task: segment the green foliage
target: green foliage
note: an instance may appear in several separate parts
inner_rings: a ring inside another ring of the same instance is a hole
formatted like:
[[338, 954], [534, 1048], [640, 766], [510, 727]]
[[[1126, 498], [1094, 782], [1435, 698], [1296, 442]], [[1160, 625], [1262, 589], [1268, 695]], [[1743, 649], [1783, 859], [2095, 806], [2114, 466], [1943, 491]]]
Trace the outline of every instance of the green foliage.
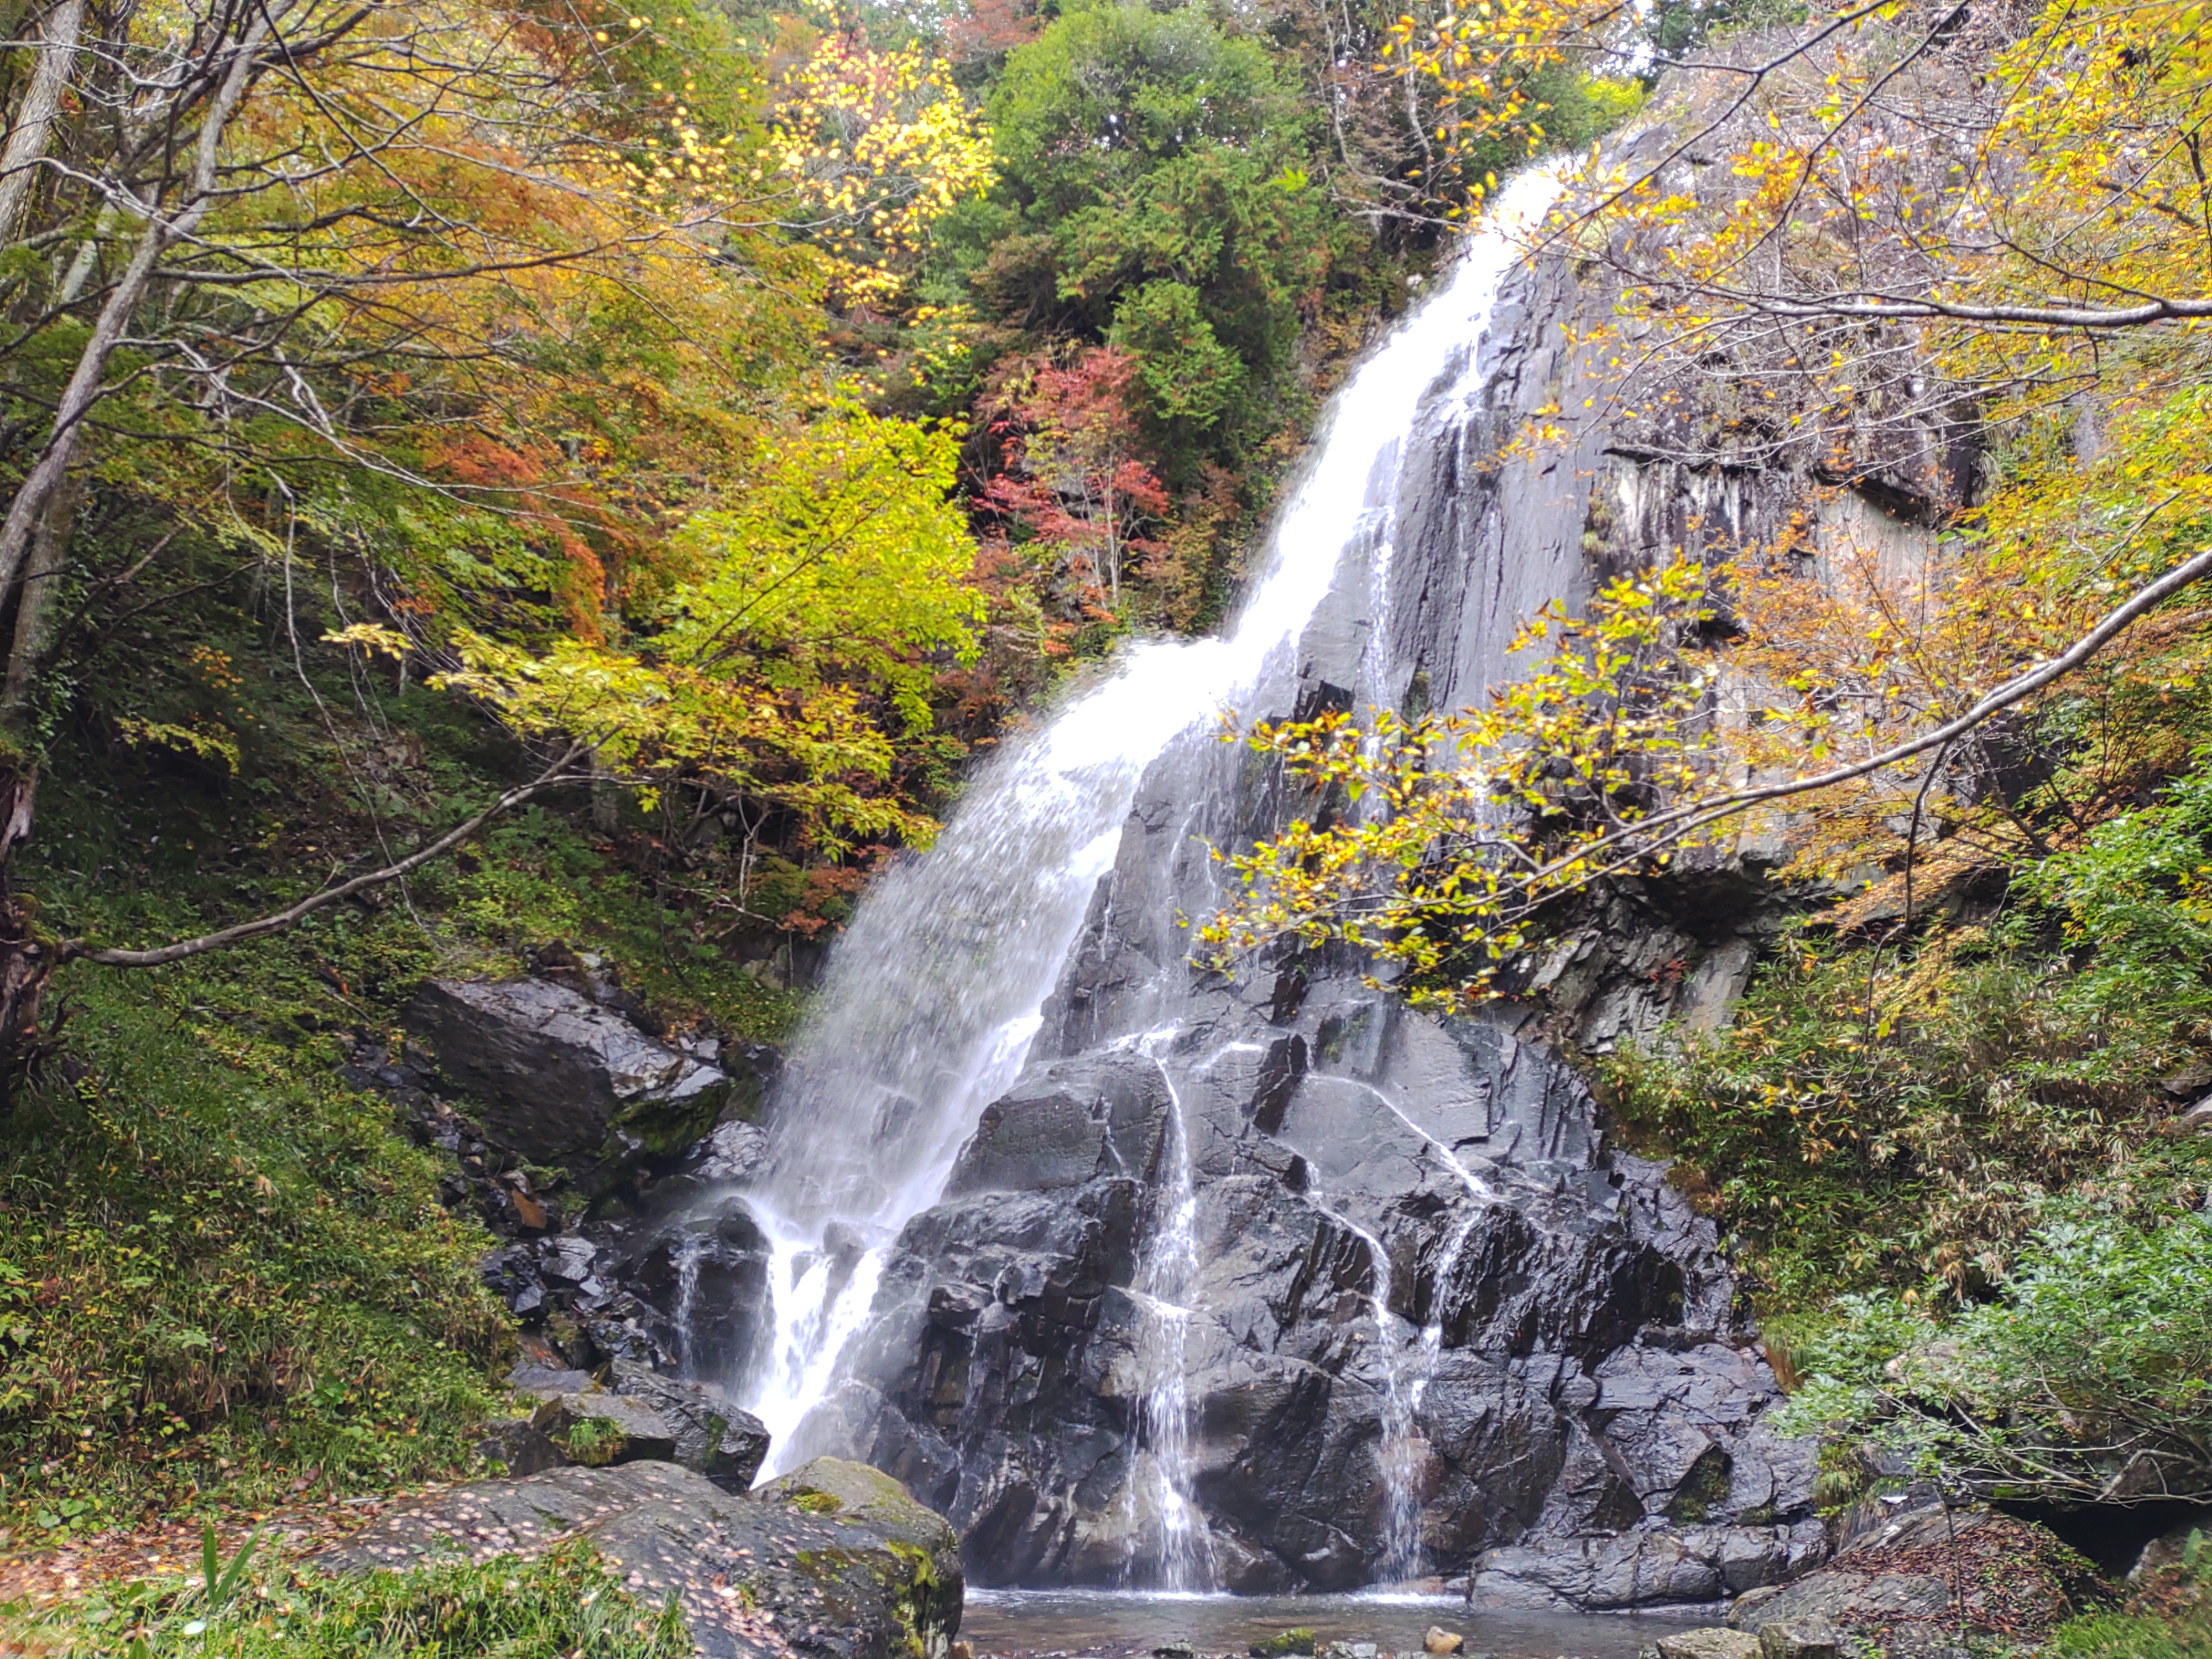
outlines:
[[2150, 1574], [2125, 1609], [2087, 1613], [2055, 1629], [2044, 1651], [2062, 1659], [2202, 1659], [2212, 1651], [2212, 1541], [2203, 1530], [2193, 1530], [2185, 1542], [2181, 1560]]
[[61, 1659], [118, 1655], [139, 1659], [182, 1651], [243, 1659], [396, 1659], [404, 1656], [497, 1656], [497, 1659], [681, 1659], [694, 1649], [675, 1601], [656, 1609], [636, 1600], [617, 1573], [580, 1542], [570, 1540], [535, 1558], [496, 1557], [483, 1563], [441, 1565], [402, 1573], [327, 1575], [313, 1568], [268, 1570], [243, 1575], [245, 1553], [197, 1584], [156, 1582], [111, 1589], [17, 1625], [22, 1636]]
[[1232, 35], [1200, 4], [1165, 12], [1128, 3], [1072, 9], [1009, 58], [989, 106], [1008, 193], [1043, 241], [1031, 253], [1049, 258], [1056, 300], [1073, 306], [1091, 330], [1136, 354], [1153, 438], [1170, 483], [1188, 481], [1203, 456], [1240, 454], [1262, 409], [1254, 402], [1286, 368], [1302, 318], [1330, 267], [1332, 233], [1326, 201], [1309, 185], [1311, 114], [1282, 64], [1257, 40]]
[[609, 1462], [628, 1437], [617, 1425], [604, 1418], [585, 1418], [571, 1425], [562, 1440], [562, 1449], [572, 1462], [586, 1466], [598, 1466]]
[[1182, 283], [1160, 278], [1132, 291], [1117, 309], [1110, 338], [1138, 358], [1138, 376], [1157, 420], [1183, 421], [1200, 428], [1212, 427], [1242, 405], [1248, 375], [1244, 363], [1218, 341], [1199, 292]]
[[1788, 1432], [1829, 1431], [1903, 1454], [1928, 1473], [1966, 1472], [2000, 1493], [2044, 1499], [2098, 1500], [2127, 1475], [2130, 1492], [2201, 1502], [2212, 1498], [2212, 1216], [2188, 1211], [2136, 1225], [2082, 1206], [2050, 1206], [1991, 1299], [1942, 1314], [1937, 1298], [1869, 1295], [1839, 1300], [1831, 1329], [1791, 1350], [1803, 1384], [1776, 1420]]
[[1986, 921], [1936, 926], [1899, 958], [1809, 934], [1780, 942], [1726, 1031], [1680, 1037], [1606, 1062], [1618, 1109], [1645, 1136], [1682, 1158], [1682, 1175], [1767, 1279], [1779, 1307], [1803, 1306], [1828, 1289], [1909, 1285], [1934, 1273], [1959, 1294], [1977, 1295], [2005, 1277], [2008, 1254], [2047, 1195], [2084, 1189], [2134, 1217], [2199, 1190], [2212, 1170], [2203, 1137], [2154, 1138], [2144, 1112], [2160, 1079], [2191, 1066], [2212, 1046], [2206, 895], [2212, 856], [2212, 769], [2201, 767], [2173, 781], [2155, 804], [2106, 820], [2068, 849], [2014, 868], [2007, 911]]
[[2023, 890], [2063, 915], [2069, 944], [2090, 952], [2081, 970], [2083, 991], [2116, 1014], [2146, 995], [2179, 1029], [2212, 1032], [2212, 750], [2199, 750], [2197, 768], [2167, 784], [2158, 804], [2117, 816], [2096, 826], [2081, 843], [2027, 867], [2019, 877]]
[[1139, 185], [1155, 167], [1215, 147], [1296, 143], [1313, 118], [1260, 41], [1231, 37], [1200, 3], [1164, 11], [1140, 5], [1106, 3], [1068, 9], [1033, 42], [1012, 53], [990, 100], [990, 118], [1002, 168], [1024, 206], [1045, 224], [1056, 224]]
[[[467, 1468], [478, 1422], [497, 1406], [509, 1321], [474, 1275], [489, 1237], [438, 1201], [447, 1158], [409, 1145], [386, 1104], [339, 1085], [340, 1036], [391, 1044], [400, 1007], [429, 973], [521, 971], [532, 951], [556, 942], [598, 951], [672, 1022], [705, 1018], [742, 1038], [781, 1036], [797, 1000], [741, 973], [741, 958], [702, 927], [702, 905], [740, 890], [714, 860], [687, 870], [649, 823], [635, 832], [653, 863], [593, 830], [573, 797], [505, 820], [456, 861], [315, 917], [291, 933], [144, 976], [76, 966], [59, 979], [80, 1084], [57, 1069], [0, 1121], [0, 1519], [23, 1541], [86, 1530], [163, 1508], [355, 1492]], [[240, 737], [241, 772], [165, 753], [102, 746], [97, 720], [58, 728], [33, 854], [15, 873], [38, 893], [47, 927], [113, 940], [165, 939], [278, 906], [485, 799], [514, 761], [496, 726], [445, 698], [380, 673], [352, 680], [342, 654], [319, 646], [303, 602], [301, 656], [234, 622], [220, 587], [196, 597], [191, 628], [222, 645], [221, 699], [199, 666], [176, 664], [153, 629], [109, 629], [91, 664], [98, 698], [218, 715]], [[793, 874], [767, 928], [807, 902], [806, 877]]]
[[[930, 732], [935, 660], [972, 659], [980, 604], [967, 583], [974, 544], [950, 496], [958, 455], [954, 434], [845, 408], [789, 434], [736, 507], [695, 515], [675, 541], [695, 570], [672, 589], [651, 633], [626, 647], [570, 637], [539, 651], [468, 629], [454, 633], [460, 668], [433, 678], [433, 687], [482, 699], [515, 730], [556, 745], [589, 743], [595, 767], [637, 787], [649, 807], [677, 783], [734, 802], [791, 815], [793, 845], [834, 854], [849, 851], [855, 837], [895, 836], [925, 843], [934, 828], [896, 785], [902, 750]], [[331, 637], [375, 648], [389, 642], [357, 629]]]
[[2192, 1191], [2212, 1173], [2212, 1158], [2194, 1141], [2153, 1139], [2140, 1114], [2153, 1082], [2192, 1053], [2156, 1000], [2114, 998], [2070, 974], [2017, 919], [1930, 940], [1886, 982], [1878, 1013], [1869, 1013], [1869, 977], [1877, 969], [1866, 949], [1803, 939], [1783, 941], [1727, 1030], [1612, 1057], [1603, 1067], [1612, 1098], [1636, 1132], [1682, 1159], [1680, 1179], [1699, 1196], [1784, 1307], [1801, 1306], [1834, 1290], [1940, 1277], [1959, 1294], [1976, 1294], [2003, 1276], [2009, 1252], [2044, 1197], [2087, 1183], [2129, 1210]]
[[1609, 1090], [1632, 1130], [1678, 1156], [1677, 1175], [1761, 1279], [1772, 1341], [1802, 1382], [1782, 1421], [1844, 1446], [1869, 1443], [1993, 1490], [2071, 1501], [2104, 1498], [2126, 1470], [2131, 1492], [2212, 1493], [2212, 1220], [2199, 1207], [2212, 1188], [2212, 1136], [2158, 1133], [2160, 1079], [2191, 1072], [2209, 1045], [2203, 910], [2212, 799], [2202, 764], [2145, 805], [2096, 824], [2071, 848], [2014, 868], [2006, 911], [1984, 921], [1935, 925], [1899, 959], [1844, 941], [1786, 940], [1723, 1032], [1689, 1035], [1607, 1063]]
[[672, 594], [665, 626], [652, 635], [655, 656], [711, 672], [732, 672], [780, 690], [813, 694], [831, 682], [881, 690], [908, 732], [932, 726], [930, 660], [972, 659], [980, 605], [967, 585], [975, 546], [951, 496], [957, 477], [959, 432], [872, 416], [850, 407], [821, 416], [786, 440], [732, 506], [694, 515], [675, 539], [700, 574]]

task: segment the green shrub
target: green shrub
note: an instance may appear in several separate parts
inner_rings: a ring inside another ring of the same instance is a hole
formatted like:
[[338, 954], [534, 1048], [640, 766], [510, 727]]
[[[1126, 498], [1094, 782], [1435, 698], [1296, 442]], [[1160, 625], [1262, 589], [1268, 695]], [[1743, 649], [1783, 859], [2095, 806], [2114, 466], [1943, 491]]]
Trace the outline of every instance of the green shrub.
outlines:
[[2204, 1659], [2212, 1655], [2212, 1542], [2202, 1531], [2191, 1533], [2182, 1560], [2139, 1585], [2128, 1609], [2094, 1613], [2073, 1620], [2056, 1630], [2044, 1651], [2060, 1659]]
[[[2212, 1172], [2201, 1138], [2166, 1142], [2154, 1135], [2155, 1080], [2195, 1059], [2204, 1039], [2195, 997], [2078, 975], [2036, 933], [2037, 917], [2020, 914], [2002, 923], [1935, 934], [1902, 964], [1855, 945], [1800, 935], [1780, 945], [1727, 1029], [1612, 1057], [1603, 1066], [1607, 1095], [1637, 1139], [1678, 1160], [1678, 1181], [1720, 1225], [1741, 1259], [1764, 1283], [1770, 1312], [1813, 1307], [1839, 1290], [1913, 1285], [1932, 1274], [1954, 1296], [1979, 1297], [2000, 1279], [2045, 1197], [2079, 1191], [2130, 1212], [2191, 1201]], [[1870, 1012], [1869, 980], [1886, 968]]]
[[1784, 1432], [1826, 1432], [1904, 1453], [1928, 1472], [1968, 1473], [1995, 1496], [2094, 1502], [2124, 1469], [2145, 1486], [2173, 1497], [2212, 1502], [2212, 1216], [2191, 1212], [2138, 1226], [2076, 1206], [2057, 1210], [2031, 1235], [1996, 1299], [1939, 1316], [1937, 1299], [1870, 1294], [1839, 1299], [1829, 1329], [1792, 1351], [1802, 1382], [1776, 1420]]

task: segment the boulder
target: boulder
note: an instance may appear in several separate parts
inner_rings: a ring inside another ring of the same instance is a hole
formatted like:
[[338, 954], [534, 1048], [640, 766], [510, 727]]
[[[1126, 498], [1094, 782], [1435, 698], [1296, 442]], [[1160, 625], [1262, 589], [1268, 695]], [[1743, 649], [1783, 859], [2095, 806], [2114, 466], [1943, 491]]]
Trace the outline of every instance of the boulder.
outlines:
[[1823, 1618], [1802, 1618], [1763, 1623], [1759, 1630], [1760, 1659], [1855, 1659], [1853, 1644], [1840, 1628]]
[[689, 1153], [687, 1172], [703, 1182], [738, 1182], [754, 1174], [765, 1161], [769, 1146], [767, 1133], [752, 1123], [734, 1118], [715, 1125]]
[[1786, 1527], [1648, 1527], [1607, 1538], [1589, 1538], [1494, 1548], [1478, 1559], [1472, 1575], [1472, 1591], [1479, 1598], [1504, 1605], [1610, 1610], [1668, 1603], [1706, 1604], [1779, 1582], [1822, 1558], [1826, 1535], [1819, 1522], [1808, 1519]]
[[740, 1493], [750, 1486], [770, 1448], [766, 1426], [714, 1384], [665, 1376], [634, 1361], [617, 1358], [609, 1367], [614, 1394], [647, 1405], [674, 1429], [673, 1461], [707, 1476], [724, 1489]]
[[527, 1360], [519, 1363], [508, 1372], [507, 1385], [518, 1393], [529, 1395], [542, 1401], [564, 1395], [578, 1393], [592, 1386], [595, 1379], [586, 1370], [531, 1364]]
[[1826, 1625], [1894, 1654], [1949, 1651], [1964, 1623], [1968, 1634], [2030, 1642], [2069, 1616], [2096, 1590], [2094, 1571], [2045, 1527], [1978, 1509], [1946, 1512], [1939, 1503], [1906, 1504], [1880, 1527], [1863, 1532], [1826, 1565], [1762, 1595], [1741, 1599], [1730, 1610], [1729, 1625], [1745, 1632]]
[[1460, 1653], [1465, 1645], [1465, 1637], [1460, 1633], [1446, 1630], [1440, 1626], [1431, 1626], [1424, 1634], [1424, 1651], [1434, 1655], [1452, 1655]]
[[[326, 1572], [398, 1569], [455, 1555], [480, 1562], [507, 1553], [536, 1553], [564, 1538], [581, 1534], [627, 1576], [632, 1592], [648, 1603], [678, 1597], [699, 1652], [708, 1659], [766, 1659], [793, 1653], [808, 1659], [946, 1659], [958, 1626], [963, 1592], [956, 1541], [949, 1528], [879, 1474], [861, 1501], [831, 1508], [767, 1492], [739, 1497], [673, 1463], [639, 1462], [606, 1468], [563, 1468], [524, 1479], [474, 1482], [410, 1501], [311, 1561]], [[860, 1489], [844, 1470], [799, 1470], [793, 1492]]]
[[1663, 1635], [1643, 1649], [1643, 1659], [1762, 1659], [1759, 1638], [1724, 1627], [1705, 1627]]
[[528, 1475], [563, 1465], [568, 1461], [562, 1449], [528, 1416], [495, 1420], [489, 1423], [476, 1449], [480, 1455], [500, 1467], [501, 1472], [512, 1475]]
[[538, 1164], [561, 1164], [582, 1178], [610, 1160], [618, 1164], [643, 1152], [674, 1157], [707, 1132], [730, 1097], [730, 1079], [719, 1066], [648, 1036], [627, 1018], [567, 985], [529, 977], [508, 981], [428, 981], [404, 1011], [407, 1029], [434, 1056], [437, 1075], [447, 1085], [474, 1100], [486, 1138], [509, 1152]]
[[2198, 1512], [2172, 1526], [2145, 1545], [2126, 1576], [2131, 1585], [2183, 1565], [2190, 1559], [2192, 1544], [2200, 1555], [2212, 1547], [2212, 1513]]
[[641, 1461], [672, 1461], [676, 1453], [678, 1431], [672, 1422], [644, 1401], [624, 1397], [595, 1383], [587, 1389], [546, 1399], [532, 1415], [532, 1425], [555, 1443], [573, 1462], [597, 1466]]

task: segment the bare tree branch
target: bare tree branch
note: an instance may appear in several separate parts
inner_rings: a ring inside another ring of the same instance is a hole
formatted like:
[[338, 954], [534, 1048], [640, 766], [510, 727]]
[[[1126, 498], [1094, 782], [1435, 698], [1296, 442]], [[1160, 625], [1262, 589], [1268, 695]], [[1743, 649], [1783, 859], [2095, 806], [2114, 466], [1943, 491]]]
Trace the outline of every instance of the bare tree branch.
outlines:
[[410, 854], [381, 868], [323, 890], [281, 911], [164, 946], [137, 951], [94, 945], [82, 939], [65, 939], [59, 947], [60, 961], [81, 960], [113, 967], [157, 967], [285, 930], [313, 913], [356, 894], [403, 878], [461, 844], [496, 817], [549, 788], [591, 781], [588, 774], [569, 775], [567, 769], [590, 750], [590, 744], [573, 742], [561, 756], [535, 778], [503, 793], [486, 808]]

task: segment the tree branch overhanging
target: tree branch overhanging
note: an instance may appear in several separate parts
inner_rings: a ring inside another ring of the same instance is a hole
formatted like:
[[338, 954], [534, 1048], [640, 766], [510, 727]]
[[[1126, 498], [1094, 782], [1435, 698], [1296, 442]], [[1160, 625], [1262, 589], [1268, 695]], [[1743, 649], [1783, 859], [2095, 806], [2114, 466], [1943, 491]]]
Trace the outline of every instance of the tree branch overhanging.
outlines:
[[562, 755], [534, 778], [504, 793], [489, 805], [412, 854], [383, 867], [321, 890], [279, 912], [146, 951], [98, 946], [82, 938], [64, 940], [58, 956], [62, 962], [82, 960], [111, 967], [158, 967], [285, 930], [317, 911], [362, 891], [402, 878], [460, 845], [498, 816], [550, 787], [591, 782], [590, 773], [570, 773], [568, 769], [591, 750], [591, 744], [573, 742]]

